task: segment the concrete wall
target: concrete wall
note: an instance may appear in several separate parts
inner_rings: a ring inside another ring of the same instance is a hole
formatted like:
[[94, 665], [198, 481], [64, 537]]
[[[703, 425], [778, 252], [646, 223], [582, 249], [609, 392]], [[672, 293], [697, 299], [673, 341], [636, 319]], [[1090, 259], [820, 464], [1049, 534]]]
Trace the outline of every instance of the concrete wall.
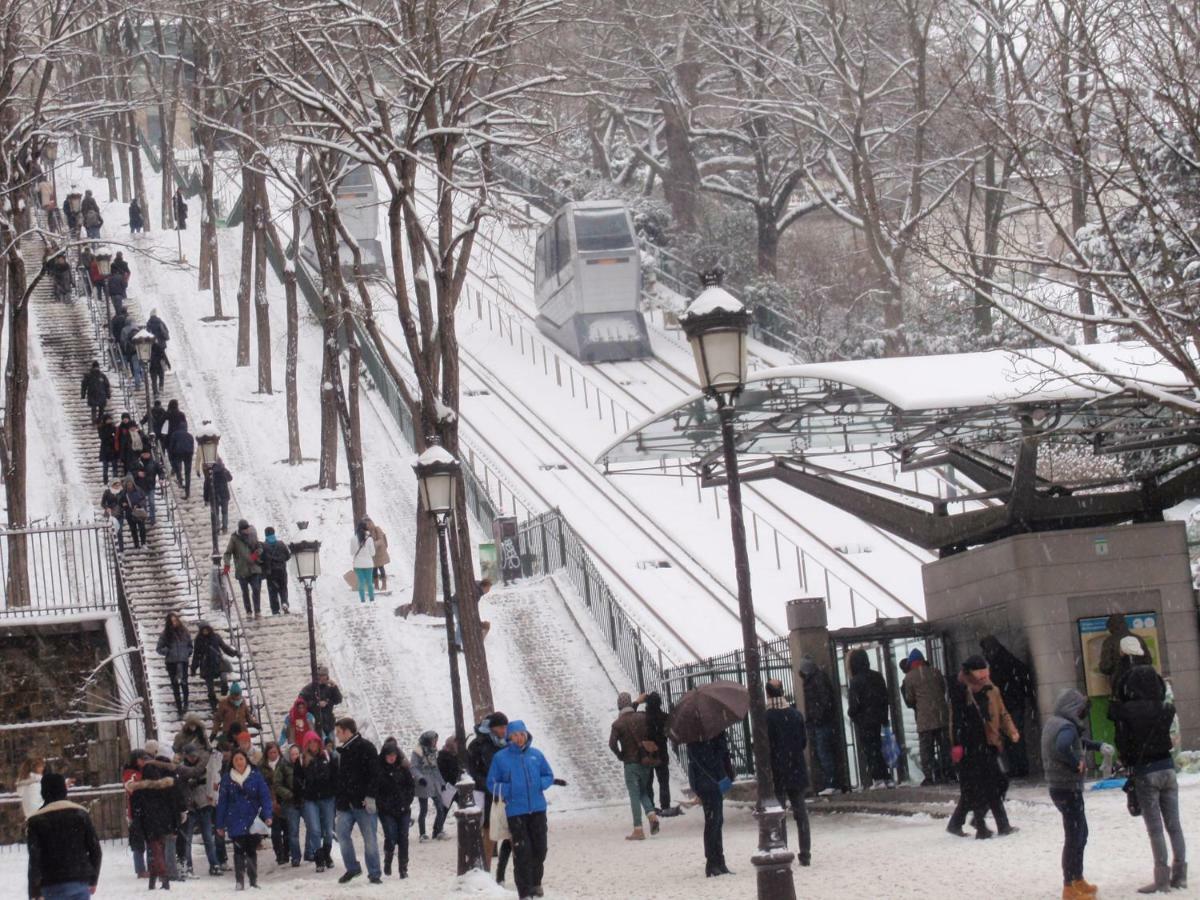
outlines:
[[1017, 654], [1031, 663], [1037, 680], [1039, 712], [1044, 720], [1060, 692], [1067, 687], [1085, 690], [1078, 619], [1144, 611], [1157, 612], [1163, 674], [1171, 680], [1180, 717], [1184, 747], [1200, 747], [1200, 715], [1185, 713], [1200, 708], [1200, 633], [1183, 523], [1167, 522], [1020, 535], [926, 564], [923, 569], [928, 620], [947, 632], [955, 662], [978, 649], [978, 637], [993, 632]]

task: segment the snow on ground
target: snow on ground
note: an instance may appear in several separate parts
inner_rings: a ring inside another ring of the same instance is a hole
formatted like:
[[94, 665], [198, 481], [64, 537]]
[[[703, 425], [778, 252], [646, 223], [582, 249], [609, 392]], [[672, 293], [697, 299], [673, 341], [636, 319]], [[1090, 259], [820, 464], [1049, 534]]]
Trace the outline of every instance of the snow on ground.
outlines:
[[[926, 817], [813, 814], [813, 866], [794, 869], [797, 895], [808, 900], [839, 900], [849, 897], [894, 900], [958, 900], [965, 897], [1055, 898], [1060, 895], [1061, 820], [1042, 787], [1021, 787], [1013, 789], [1008, 809], [1019, 834], [982, 843], [951, 837], [944, 832], [945, 820]], [[630, 817], [625, 805], [564, 812], [556, 801], [549, 816], [549, 850], [544, 885], [547, 900], [752, 900], [757, 894], [750, 860], [758, 835], [749, 809], [727, 805], [724, 834], [727, 863], [736, 875], [707, 880], [703, 875], [702, 816], [697, 808], [664, 822], [661, 834], [642, 843], [625, 842]], [[261, 898], [346, 898], [397, 896], [433, 900], [483, 894], [457, 890], [453, 841], [422, 844], [412, 842], [409, 880], [389, 879], [383, 890], [366, 882], [365, 876], [344, 887], [334, 882], [344, 869], [317, 876], [310, 866], [276, 868], [268, 852], [260, 852]], [[1086, 877], [1101, 887], [1101, 898], [1136, 898], [1136, 889], [1151, 879], [1150, 847], [1141, 821], [1129, 818], [1120, 790], [1087, 794], [1090, 837], [1085, 860]], [[105, 845], [105, 861], [97, 897], [128, 897], [143, 894], [146, 886], [134, 879], [129, 851], [119, 843]], [[172, 888], [179, 896], [221, 900], [234, 897], [232, 874], [216, 880], [205, 875]], [[1181, 795], [1185, 832], [1194, 842], [1200, 807], [1200, 781], [1186, 775]], [[23, 851], [0, 854], [0, 880], [16, 886], [24, 876], [26, 858]], [[509, 873], [508, 890], [496, 895], [515, 898]], [[1171, 896], [1200, 896], [1194, 888]], [[788, 828], [793, 850], [795, 828]]]

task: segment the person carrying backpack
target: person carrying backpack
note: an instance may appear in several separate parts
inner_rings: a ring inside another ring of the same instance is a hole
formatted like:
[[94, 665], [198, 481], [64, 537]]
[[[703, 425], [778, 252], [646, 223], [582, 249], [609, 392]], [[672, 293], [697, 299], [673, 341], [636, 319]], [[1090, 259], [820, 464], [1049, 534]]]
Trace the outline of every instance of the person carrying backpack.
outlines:
[[111, 396], [111, 385], [105, 374], [101, 369], [99, 361], [94, 360], [81, 382], [81, 399], [86, 400], [90, 409], [93, 423], [98, 425], [104, 417], [104, 411]]
[[224, 555], [224, 573], [229, 574], [232, 562], [235, 576], [241, 588], [245, 611], [248, 615], [252, 613], [256, 619], [261, 617], [262, 552], [263, 548], [248, 520], [243, 519], [238, 522], [237, 532], [230, 536]]

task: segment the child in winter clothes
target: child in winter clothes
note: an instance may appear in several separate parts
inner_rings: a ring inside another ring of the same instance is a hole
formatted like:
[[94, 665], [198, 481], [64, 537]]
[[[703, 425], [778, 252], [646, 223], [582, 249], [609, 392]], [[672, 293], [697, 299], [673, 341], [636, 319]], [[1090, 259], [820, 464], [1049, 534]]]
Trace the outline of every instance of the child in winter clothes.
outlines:
[[446, 839], [443, 828], [448, 810], [442, 803], [441, 795], [445, 782], [437, 763], [437, 748], [438, 736], [436, 732], [428, 731], [420, 735], [418, 748], [411, 753], [410, 762], [411, 771], [416, 783], [416, 794], [419, 805], [418, 827], [421, 842], [428, 840], [426, 832], [426, 817], [430, 800], [434, 802], [435, 816], [432, 833], [433, 839]]
[[376, 799], [380, 821], [384, 834], [384, 874], [390, 876], [394, 854], [396, 862], [398, 878], [407, 879], [409, 856], [408, 834], [411, 826], [411, 808], [415, 793], [415, 781], [395, 739], [389, 737], [382, 746], [380, 779]]
[[271, 826], [273, 812], [269, 787], [261, 772], [250, 764], [249, 756], [241, 748], [232, 752], [230, 770], [222, 777], [217, 812], [217, 833], [222, 836], [227, 832], [234, 845], [234, 861], [236, 884], [242, 890], [247, 874], [251, 887], [257, 887], [257, 849], [259, 837], [250, 830], [256, 818], [260, 817], [265, 825]]

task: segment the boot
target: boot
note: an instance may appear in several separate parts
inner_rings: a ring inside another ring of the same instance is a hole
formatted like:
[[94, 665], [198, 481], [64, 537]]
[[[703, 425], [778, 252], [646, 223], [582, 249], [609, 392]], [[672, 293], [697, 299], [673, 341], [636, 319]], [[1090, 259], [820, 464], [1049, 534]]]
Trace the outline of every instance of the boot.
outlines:
[[244, 890], [245, 886], [245, 862], [243, 854], [235, 854], [234, 863], [235, 881], [238, 890]]
[[390, 847], [385, 848], [385, 855], [383, 867], [383, 871], [384, 875], [391, 875], [393, 856], [394, 858], [394, 848]]
[[1099, 887], [1081, 878], [1072, 883], [1072, 885], [1082, 898], [1089, 898], [1098, 895]]
[[1138, 889], [1138, 893], [1143, 894], [1149, 894], [1157, 892], [1170, 892], [1171, 870], [1167, 865], [1154, 865], [1154, 878], [1153, 883], [1144, 886]]
[[152, 890], [156, 889], [157, 876], [151, 874], [148, 881], [148, 890]]
[[1175, 862], [1172, 867], [1170, 884], [1173, 889], [1186, 889], [1187, 885], [1187, 866], [1186, 862]]
[[164, 890], [170, 890], [170, 881], [168, 877], [164, 877], [162, 880], [161, 887]]
[[650, 814], [648, 817], [651, 829], [651, 834], [654, 835], [658, 834], [660, 829], [660, 822], [658, 816], [654, 814]]
[[258, 871], [256, 855], [251, 854], [247, 856], [246, 865], [247, 872], [250, 888], [257, 888], [257, 879]]
[[501, 843], [498, 859], [496, 880], [498, 884], [503, 884], [505, 880], [505, 872], [512, 853], [511, 842], [506, 840]]
[[632, 841], [645, 841], [645, 834], [641, 826], [634, 828], [631, 834], [626, 836], [625, 840]]

